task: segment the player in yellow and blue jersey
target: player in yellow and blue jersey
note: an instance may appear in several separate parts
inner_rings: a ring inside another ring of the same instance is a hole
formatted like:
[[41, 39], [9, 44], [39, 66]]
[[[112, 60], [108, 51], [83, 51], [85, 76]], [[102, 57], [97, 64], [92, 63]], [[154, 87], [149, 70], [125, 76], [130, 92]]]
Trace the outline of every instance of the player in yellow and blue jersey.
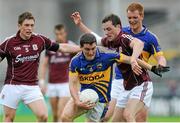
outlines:
[[[134, 37], [139, 39], [144, 42], [144, 47], [141, 55], [143, 60], [147, 62], [148, 62], [150, 57], [153, 55], [157, 62], [157, 65], [162, 66], [166, 66], [166, 60], [164, 56], [156, 35], [150, 31], [149, 30], [148, 28], [143, 25], [144, 13], [144, 6], [139, 3], [133, 2], [135, 3], [131, 3], [127, 8], [127, 17], [129, 22], [129, 26], [122, 29], [124, 33], [132, 35]], [[113, 118], [112, 118], [114, 122], [121, 122], [125, 121], [126, 118], [124, 118], [122, 113], [125, 108], [125, 103], [124, 105], [125, 100], [126, 99], [122, 97], [126, 95], [130, 92], [124, 90], [123, 83], [122, 85], [121, 79], [122, 81], [122, 77], [121, 73], [117, 67], [116, 67], [115, 71], [116, 75], [114, 80], [113, 81], [111, 95], [113, 99], [111, 100], [117, 100], [116, 108], [114, 114]], [[136, 115], [136, 121], [139, 122], [145, 122], [147, 121], [148, 113], [148, 107], [146, 106], [144, 106], [142, 110], [139, 111]], [[113, 107], [113, 103], [110, 103], [110, 107]], [[108, 112], [113, 112], [112, 110]], [[122, 94], [119, 96], [117, 95]], [[115, 108], [110, 108], [113, 109]], [[109, 117], [111, 116], [106, 116]]]
[[[110, 91], [111, 91], [112, 73], [113, 64], [116, 62], [130, 63], [130, 57], [122, 54], [111, 51], [105, 51], [100, 48], [96, 46], [96, 38], [92, 35], [94, 34], [84, 34], [80, 39], [80, 43], [82, 51], [78, 54], [71, 60], [69, 78], [69, 83], [71, 95], [73, 99], [70, 100], [65, 107], [63, 112], [62, 115], [62, 121], [71, 122], [77, 117], [82, 114], [86, 113], [88, 120], [89, 121], [93, 122], [94, 121], [100, 121], [104, 117], [107, 110], [107, 106], [109, 101], [111, 100]], [[92, 89], [96, 91], [99, 97], [99, 101], [96, 105], [91, 103], [88, 102], [90, 101], [85, 102], [81, 102], [79, 98], [78, 91], [79, 91], [78, 86], [79, 82], [81, 86], [80, 92], [81, 91], [85, 89]], [[143, 60], [138, 60], [138, 64], [142, 67], [143, 67], [156, 73], [157, 70], [160, 75], [162, 71], [159, 71], [158, 68], [153, 67], [145, 62], [141, 61]], [[142, 71], [141, 68], [137, 69], [140, 75]], [[153, 68], [157, 69], [155, 70], [151, 69]]]

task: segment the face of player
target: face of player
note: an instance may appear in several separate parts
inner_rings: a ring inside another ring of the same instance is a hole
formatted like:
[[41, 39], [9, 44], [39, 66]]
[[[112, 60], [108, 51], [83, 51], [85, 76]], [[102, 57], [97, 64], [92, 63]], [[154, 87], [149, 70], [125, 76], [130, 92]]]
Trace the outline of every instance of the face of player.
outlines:
[[116, 25], [115, 27], [112, 23], [112, 21], [108, 21], [102, 24], [102, 25], [104, 32], [106, 36], [109, 41], [113, 41], [115, 38], [116, 40], [116, 38], [120, 32], [121, 31], [120, 26], [121, 25]]
[[143, 15], [140, 14], [138, 10], [134, 10], [136, 11], [129, 11], [127, 12], [127, 16], [130, 26], [131, 30], [136, 33], [139, 33], [141, 31], [142, 27]]
[[55, 34], [56, 40], [58, 43], [65, 43], [67, 40], [67, 33], [65, 29], [64, 28], [60, 30], [55, 30]]
[[35, 23], [33, 19], [25, 19], [22, 24], [19, 24], [18, 27], [20, 31], [20, 34], [21, 38], [25, 39], [23, 40], [28, 40], [31, 36], [33, 32], [34, 28], [34, 25]]
[[88, 60], [93, 60], [95, 58], [96, 52], [96, 43], [92, 43], [94, 44], [84, 44], [82, 48], [83, 53], [87, 61]]

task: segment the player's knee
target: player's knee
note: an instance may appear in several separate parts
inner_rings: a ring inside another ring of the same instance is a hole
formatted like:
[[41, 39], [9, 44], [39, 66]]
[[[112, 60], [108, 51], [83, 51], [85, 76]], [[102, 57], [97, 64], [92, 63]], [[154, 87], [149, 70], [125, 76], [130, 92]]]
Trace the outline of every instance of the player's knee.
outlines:
[[133, 115], [132, 112], [128, 111], [130, 110], [125, 109], [123, 113], [123, 116], [125, 120], [129, 121], [129, 120], [133, 119]]
[[147, 118], [147, 117], [146, 113], [141, 113], [143, 112], [139, 113], [138, 113], [136, 117], [136, 121], [139, 122], [146, 122]]
[[61, 117], [61, 121], [64, 122], [72, 122], [73, 120], [74, 119], [68, 116], [69, 115], [62, 114]]
[[48, 114], [43, 112], [41, 113], [39, 113], [37, 117], [38, 117], [39, 121], [46, 122], [48, 118]]
[[53, 117], [53, 121], [56, 122], [58, 121], [58, 115], [54, 115]]
[[5, 114], [5, 117], [4, 122], [13, 122], [14, 120], [14, 115], [12, 114]]
[[111, 116], [109, 115], [105, 115], [104, 119], [103, 117], [103, 122], [106, 122], [110, 120]]

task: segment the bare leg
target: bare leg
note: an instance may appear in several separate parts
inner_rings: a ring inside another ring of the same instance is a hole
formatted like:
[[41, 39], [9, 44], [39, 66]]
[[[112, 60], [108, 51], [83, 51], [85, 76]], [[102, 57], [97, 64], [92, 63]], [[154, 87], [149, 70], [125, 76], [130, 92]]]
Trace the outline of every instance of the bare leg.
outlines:
[[117, 100], [114, 98], [113, 97], [109, 104], [108, 110], [104, 118], [103, 119], [104, 122], [106, 122], [110, 120], [114, 113], [115, 108]]
[[138, 112], [144, 107], [144, 103], [142, 102], [138, 99], [129, 99], [128, 101], [125, 109], [123, 115], [127, 122], [137, 122], [135, 120], [135, 116], [137, 112]]
[[58, 120], [58, 97], [50, 97], [49, 99], [51, 106], [53, 117], [53, 122], [57, 122]]
[[136, 122], [147, 122], [148, 112], [148, 108], [144, 106], [143, 109], [141, 109], [138, 113], [137, 111], [136, 118]]
[[69, 100], [71, 98], [69, 97], [61, 97], [60, 99], [59, 97], [58, 106], [58, 121], [61, 122], [62, 121], [61, 118], [62, 113], [65, 107], [65, 106]]
[[3, 107], [4, 109], [4, 118], [3, 122], [13, 122], [15, 117], [16, 111], [16, 109], [11, 108], [4, 105]]
[[116, 106], [115, 109], [112, 119], [112, 122], [125, 122], [125, 119], [123, 117], [124, 108], [121, 108]]
[[74, 100], [72, 99], [70, 99], [66, 105], [62, 113], [61, 118], [62, 122], [73, 122], [74, 119], [79, 116], [86, 112], [86, 110], [81, 109], [75, 105]]
[[39, 99], [41, 100], [34, 101], [26, 105], [30, 106], [29, 107], [33, 112], [36, 116], [38, 120], [38, 122], [46, 122], [48, 118], [48, 113], [47, 108], [43, 99]]

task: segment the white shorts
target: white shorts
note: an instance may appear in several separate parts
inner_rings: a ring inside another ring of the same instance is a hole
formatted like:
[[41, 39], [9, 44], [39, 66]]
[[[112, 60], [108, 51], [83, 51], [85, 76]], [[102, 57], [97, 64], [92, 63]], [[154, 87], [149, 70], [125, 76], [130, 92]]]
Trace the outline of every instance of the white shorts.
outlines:
[[49, 97], [70, 97], [69, 83], [68, 85], [68, 83], [52, 84], [51, 85], [49, 82], [47, 91], [46, 95]]
[[120, 94], [121, 90], [124, 90], [123, 81], [125, 80], [121, 79], [114, 79], [112, 82], [111, 94], [111, 98], [118, 99], [118, 98]]
[[131, 90], [128, 91], [124, 89], [121, 89], [119, 93], [120, 93], [118, 99], [117, 98], [117, 102], [116, 106], [122, 108], [124, 108], [126, 105], [129, 99], [138, 99], [143, 102], [144, 102], [144, 103], [148, 108], [150, 105], [153, 92], [153, 86], [152, 82], [145, 82], [140, 85], [135, 87]]
[[95, 122], [101, 121], [102, 117], [103, 119], [108, 109], [108, 104], [106, 103], [102, 103], [98, 102], [94, 108], [90, 110], [86, 113], [86, 117], [91, 120]]
[[0, 94], [0, 104], [7, 106], [11, 108], [16, 109], [18, 105], [19, 101], [23, 101], [26, 104], [28, 104], [37, 100], [44, 99], [40, 89], [38, 85], [31, 86], [27, 85], [13, 85], [8, 84], [4, 85], [2, 90]]

